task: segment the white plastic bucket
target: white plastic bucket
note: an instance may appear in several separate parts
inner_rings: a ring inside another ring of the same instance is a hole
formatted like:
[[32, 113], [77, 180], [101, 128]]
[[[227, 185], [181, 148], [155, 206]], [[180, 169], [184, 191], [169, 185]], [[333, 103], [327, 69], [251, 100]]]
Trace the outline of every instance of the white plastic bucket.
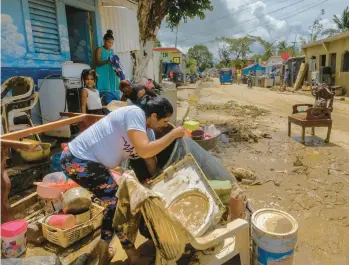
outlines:
[[26, 244], [27, 238], [26, 240], [27, 225], [26, 221], [22, 220], [12, 221], [13, 222], [4, 223], [1, 227], [1, 242], [2, 252], [6, 258], [15, 258], [19, 256], [25, 252], [26, 248]]
[[285, 212], [274, 209], [262, 209], [255, 212], [252, 216], [252, 228], [253, 250], [253, 265], [292, 265], [294, 250], [297, 240], [298, 223], [292, 216]]

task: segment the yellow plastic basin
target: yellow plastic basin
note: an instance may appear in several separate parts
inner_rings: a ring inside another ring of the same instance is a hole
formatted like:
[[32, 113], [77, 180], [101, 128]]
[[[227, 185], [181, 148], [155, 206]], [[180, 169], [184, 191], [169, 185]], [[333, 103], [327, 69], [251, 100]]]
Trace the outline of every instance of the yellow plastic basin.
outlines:
[[50, 143], [40, 143], [39, 141], [28, 139], [23, 139], [22, 141], [24, 142], [36, 144], [40, 144], [41, 148], [42, 149], [36, 150], [21, 150], [19, 149], [18, 151], [23, 159], [29, 162], [42, 160], [49, 157], [50, 153], [50, 149], [51, 145]]
[[200, 122], [196, 121], [185, 121], [183, 125], [183, 128], [188, 130], [193, 131], [200, 129]]

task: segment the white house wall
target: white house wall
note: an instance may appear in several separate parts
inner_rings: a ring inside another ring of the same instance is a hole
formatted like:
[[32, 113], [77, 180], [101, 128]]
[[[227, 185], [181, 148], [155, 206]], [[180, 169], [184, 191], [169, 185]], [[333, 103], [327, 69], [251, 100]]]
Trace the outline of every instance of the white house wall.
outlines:
[[114, 45], [113, 49], [117, 54], [130, 51], [139, 50], [139, 29], [137, 19], [137, 13], [133, 10], [121, 7], [110, 7], [100, 6], [102, 30], [103, 34], [109, 29], [113, 30], [114, 36]]

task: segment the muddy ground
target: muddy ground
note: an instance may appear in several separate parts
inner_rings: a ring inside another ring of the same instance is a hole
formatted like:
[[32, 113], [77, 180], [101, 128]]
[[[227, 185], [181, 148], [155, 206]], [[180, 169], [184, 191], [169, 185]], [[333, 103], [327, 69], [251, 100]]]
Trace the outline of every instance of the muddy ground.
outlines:
[[300, 143], [300, 128], [293, 126], [291, 139], [287, 135], [287, 117], [292, 111], [292, 105], [299, 103], [313, 103], [314, 99], [308, 96], [289, 93], [273, 92], [263, 88], [257, 88], [249, 89], [245, 86], [231, 85], [221, 86], [217, 80], [201, 84], [197, 89], [185, 89], [179, 90], [178, 95], [180, 99], [194, 98], [189, 117], [207, 124], [216, 124], [230, 141], [226, 143], [220, 142], [213, 152], [216, 156], [220, 157], [228, 168], [239, 167], [250, 169], [257, 174], [260, 185], [241, 185], [255, 208], [274, 208], [286, 211], [295, 217], [299, 224], [298, 241], [293, 264], [302, 265], [349, 265], [349, 150], [349, 105], [335, 101], [333, 117], [334, 122], [331, 143], [326, 145], [322, 139], [326, 134], [326, 129], [318, 128], [315, 133], [320, 137], [311, 136], [309, 131], [306, 137], [306, 146]]

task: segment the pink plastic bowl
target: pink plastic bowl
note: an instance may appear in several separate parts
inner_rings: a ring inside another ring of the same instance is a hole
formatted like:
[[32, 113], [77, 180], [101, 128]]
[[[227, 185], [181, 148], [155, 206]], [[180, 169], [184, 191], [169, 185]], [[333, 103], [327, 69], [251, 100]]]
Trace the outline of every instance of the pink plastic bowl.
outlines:
[[70, 215], [60, 214], [58, 215], [54, 215], [50, 216], [47, 222], [50, 226], [55, 227], [61, 229], [68, 229], [74, 227], [76, 224], [76, 219], [74, 215]]
[[61, 197], [61, 193], [67, 192], [66, 191], [79, 186], [77, 183], [71, 180], [68, 180], [68, 182], [64, 184], [58, 184], [50, 185], [46, 185], [41, 182], [36, 182], [33, 184], [37, 185], [37, 192], [40, 197], [46, 199], [57, 199]]

